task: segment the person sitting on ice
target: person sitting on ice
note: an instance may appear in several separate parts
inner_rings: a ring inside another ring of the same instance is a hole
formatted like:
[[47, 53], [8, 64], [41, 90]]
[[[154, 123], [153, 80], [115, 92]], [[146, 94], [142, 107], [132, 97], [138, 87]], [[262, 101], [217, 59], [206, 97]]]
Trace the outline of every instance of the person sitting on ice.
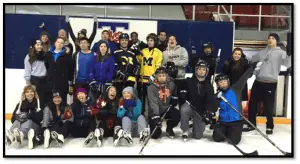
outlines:
[[[147, 127], [147, 123], [143, 115], [142, 114], [142, 104], [140, 100], [135, 96], [133, 94], [133, 88], [131, 87], [127, 87], [122, 91], [123, 96], [120, 101], [118, 110], [117, 115], [117, 117], [122, 118], [122, 127], [124, 130], [124, 137], [130, 145], [131, 144], [133, 143], [132, 136], [138, 136], [139, 133], [140, 142], [144, 142], [147, 137], [149, 134], [148, 130], [146, 129]], [[117, 142], [115, 142], [116, 146]]]
[[94, 116], [95, 114], [90, 106], [94, 105], [91, 103], [91, 99], [87, 97], [87, 91], [83, 88], [78, 88], [75, 94], [77, 98], [77, 99], [71, 106], [72, 111], [74, 116], [74, 123], [73, 127], [71, 131], [71, 135], [75, 138], [87, 137], [86, 138], [84, 142], [84, 145], [88, 145], [94, 138], [100, 137], [100, 129], [96, 128], [96, 121]]
[[[219, 118], [216, 125], [214, 129], [213, 135], [212, 137], [214, 141], [219, 142], [223, 141], [225, 139], [222, 134], [224, 134], [232, 143], [230, 144], [237, 144], [240, 142], [242, 135], [243, 122], [243, 118], [232, 108], [228, 105], [222, 99], [218, 99], [219, 103], [218, 103], [220, 108], [219, 113]], [[228, 76], [223, 74], [222, 73], [216, 76], [215, 80], [219, 92], [218, 97], [221, 95], [233, 106], [241, 113], [243, 113], [243, 109], [241, 103], [241, 94], [244, 87], [249, 77], [253, 72], [255, 66], [256, 66], [257, 62], [255, 63], [251, 63], [250, 66], [244, 74], [230, 87], [230, 81]]]
[[162, 133], [161, 124], [161, 118], [170, 106], [170, 108], [171, 108], [166, 115], [164, 119], [168, 119], [166, 131], [168, 136], [171, 138], [175, 138], [175, 132], [174, 134], [173, 128], [177, 126], [180, 120], [180, 111], [176, 108], [174, 108], [178, 105], [177, 88], [175, 84], [172, 80], [170, 80], [166, 69], [165, 67], [161, 67], [156, 70], [154, 83], [151, 84], [147, 89], [147, 93], [149, 104], [148, 116], [149, 118], [150, 130], [151, 134], [157, 125], [158, 127], [151, 138], [157, 139], [160, 138]]
[[[69, 105], [62, 101], [62, 99], [61, 95], [59, 91], [54, 91], [53, 94], [53, 102], [49, 104], [44, 108], [43, 113], [42, 129], [40, 133], [36, 136], [39, 138], [34, 137], [37, 132], [33, 130], [35, 129], [30, 129], [29, 133], [31, 137], [32, 147], [36, 146], [39, 142], [37, 141], [44, 140], [44, 148], [48, 148], [50, 143], [54, 140], [60, 145], [58, 146], [62, 146], [64, 142], [64, 139], [68, 137], [69, 136], [72, 125], [74, 118], [71, 108]], [[43, 139], [41, 138], [43, 135]]]
[[42, 113], [40, 107], [39, 98], [34, 85], [26, 85], [24, 88], [22, 93], [20, 102], [17, 104], [12, 116], [11, 120], [12, 124], [9, 130], [7, 128], [5, 131], [5, 141], [8, 146], [12, 144], [12, 143], [16, 141], [19, 145], [22, 145], [24, 139], [28, 137], [28, 132], [31, 128], [37, 130], [40, 128], [40, 123], [42, 120]]
[[[195, 65], [195, 72], [193, 77], [186, 79], [185, 84], [183, 88], [180, 92], [180, 96], [179, 96], [181, 104], [183, 104], [180, 111], [181, 115], [180, 127], [183, 133], [182, 135], [183, 141], [187, 141], [188, 136], [189, 124], [189, 120], [192, 116], [193, 120], [193, 131], [192, 129], [194, 139], [201, 139], [205, 130], [205, 125], [209, 123], [205, 121], [213, 117], [213, 113], [217, 111], [217, 106], [214, 95], [214, 91], [213, 87], [211, 83], [205, 79], [209, 71], [209, 66], [205, 61], [201, 60]], [[193, 106], [195, 111], [193, 111], [192, 107], [185, 101], [187, 100]], [[198, 116], [195, 112], [199, 113]]]

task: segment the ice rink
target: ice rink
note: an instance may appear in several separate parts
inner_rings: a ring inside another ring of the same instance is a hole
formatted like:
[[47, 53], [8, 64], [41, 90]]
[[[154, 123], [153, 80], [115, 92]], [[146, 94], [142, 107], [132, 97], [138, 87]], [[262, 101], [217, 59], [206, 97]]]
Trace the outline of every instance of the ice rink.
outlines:
[[[89, 146], [84, 146], [84, 138], [66, 138], [63, 147], [58, 147], [55, 142], [52, 141], [48, 149], [43, 149], [43, 144], [31, 150], [28, 150], [26, 139], [21, 147], [15, 143], [6, 148], [6, 155], [138, 155], [142, 145], [138, 143], [138, 138], [134, 138], [134, 144], [130, 146], [127, 145], [125, 140], [121, 140], [118, 146], [114, 148], [111, 137], [103, 139], [105, 140], [100, 148], [96, 146], [96, 140], [92, 141]], [[207, 126], [202, 139], [198, 140], [192, 139], [191, 128], [190, 130], [189, 139], [185, 144], [182, 140], [181, 135], [180, 125], [177, 126], [174, 131], [176, 135], [176, 139], [170, 139], [165, 136], [165, 124], [163, 127], [163, 137], [157, 140], [151, 139], [145, 148], [143, 152], [144, 155], [217, 155], [240, 155], [240, 153], [232, 146], [226, 142], [217, 143], [212, 141], [212, 130]], [[238, 145], [244, 152], [249, 153], [257, 150], [260, 155], [283, 155], [274, 147], [256, 131], [243, 133], [242, 140]], [[274, 134], [269, 136], [272, 141], [280, 148], [284, 151], [291, 152], [291, 125], [275, 125]], [[265, 125], [257, 125], [264, 134], [265, 132]], [[10, 121], [6, 121], [6, 128], [10, 127], [11, 123]]]

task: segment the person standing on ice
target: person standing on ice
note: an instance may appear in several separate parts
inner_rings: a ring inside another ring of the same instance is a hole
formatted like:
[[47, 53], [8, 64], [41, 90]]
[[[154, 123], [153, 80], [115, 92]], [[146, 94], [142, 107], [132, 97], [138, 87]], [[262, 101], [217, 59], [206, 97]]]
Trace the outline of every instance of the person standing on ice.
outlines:
[[23, 144], [24, 139], [29, 139], [30, 135], [28, 133], [30, 129], [34, 129], [36, 132], [40, 127], [40, 123], [42, 120], [42, 112], [40, 106], [38, 94], [37, 94], [35, 86], [31, 85], [26, 85], [23, 90], [20, 101], [17, 105], [13, 113], [12, 118], [11, 120], [12, 124], [9, 130], [5, 129], [5, 142], [8, 146], [12, 144], [13, 142], [17, 142], [20, 146]]
[[243, 122], [243, 118], [239, 114], [243, 112], [242, 105], [241, 95], [244, 87], [249, 77], [253, 72], [255, 66], [256, 66], [257, 62], [255, 63], [251, 63], [249, 68], [246, 71], [234, 84], [230, 86], [230, 81], [228, 76], [222, 73], [216, 76], [215, 81], [217, 85], [218, 90], [218, 94], [222, 95], [227, 101], [239, 111], [238, 113], [223, 100], [218, 98], [218, 103], [220, 108], [219, 113], [219, 118], [216, 125], [214, 129], [213, 135], [212, 137], [214, 141], [219, 142], [226, 140], [220, 133], [224, 134], [227, 137], [234, 143], [231, 144], [238, 144], [240, 141], [242, 136]]
[[120, 101], [120, 105], [118, 109], [117, 116], [117, 117], [122, 119], [122, 127], [124, 130], [124, 138], [126, 139], [129, 144], [133, 144], [133, 142], [132, 137], [139, 136], [140, 140], [140, 142], [144, 142], [147, 137], [148, 137], [149, 133], [147, 127], [147, 123], [143, 115], [142, 114], [142, 103], [138, 98], [133, 95], [133, 88], [131, 87], [125, 87], [122, 93], [123, 97]]
[[[91, 50], [93, 51], [91, 52], [97, 52], [98, 50], [99, 45], [101, 41], [104, 41], [108, 43], [109, 47], [108, 51], [112, 56], [114, 53], [118, 48], [116, 43], [110, 40], [110, 35], [108, 30], [103, 30], [101, 34], [101, 40], [100, 40], [94, 44]], [[120, 42], [120, 39], [119, 40]]]
[[[251, 62], [259, 62], [257, 67], [254, 72], [256, 79], [252, 86], [248, 112], [249, 121], [256, 126], [257, 107], [258, 101], [263, 100], [264, 112], [267, 118], [266, 129], [266, 134], [273, 134], [274, 123], [273, 122], [273, 108], [275, 100], [275, 96], [277, 85], [278, 77], [280, 70], [281, 65], [285, 65], [288, 69], [291, 65], [291, 56], [288, 56], [286, 52], [276, 45], [280, 42], [279, 36], [275, 33], [271, 33], [268, 37], [268, 47], [262, 50], [251, 58]], [[246, 132], [256, 129], [249, 125], [245, 128], [242, 130]]]
[[175, 108], [178, 104], [177, 89], [175, 83], [171, 80], [169, 79], [167, 71], [165, 67], [161, 67], [156, 70], [154, 83], [150, 85], [147, 89], [147, 95], [149, 103], [148, 117], [149, 117], [150, 132], [152, 133], [156, 126], [158, 126], [158, 127], [151, 138], [157, 139], [161, 137], [162, 133], [162, 128], [161, 130], [162, 125], [161, 118], [170, 106], [170, 109], [166, 115], [164, 119], [168, 119], [166, 131], [168, 136], [173, 139], [175, 136], [175, 132], [174, 134], [173, 128], [177, 126], [180, 120], [180, 112], [179, 110]]
[[[209, 68], [208, 64], [204, 61], [200, 60], [195, 67], [195, 71], [194, 76], [185, 80], [185, 84], [183, 90], [180, 91], [179, 101], [183, 104], [180, 111], [181, 114], [180, 127], [182, 131], [182, 140], [187, 141], [189, 129], [189, 120], [192, 116], [193, 122], [193, 139], [201, 139], [205, 130], [205, 125], [209, 123], [203, 121], [207, 118], [201, 118], [205, 116], [210, 119], [213, 115], [213, 113], [217, 111], [217, 105], [215, 100], [214, 91], [213, 87], [211, 83], [205, 79], [209, 72]], [[187, 101], [196, 108], [194, 112], [192, 108], [186, 101]], [[193, 113], [198, 111], [199, 115]]]

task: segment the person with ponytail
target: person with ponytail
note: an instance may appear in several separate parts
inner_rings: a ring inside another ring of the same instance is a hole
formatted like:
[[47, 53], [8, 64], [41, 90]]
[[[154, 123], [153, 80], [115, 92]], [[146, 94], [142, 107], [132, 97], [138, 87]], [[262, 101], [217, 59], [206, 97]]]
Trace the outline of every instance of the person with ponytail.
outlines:
[[42, 117], [38, 94], [37, 94], [35, 86], [31, 85], [26, 85], [24, 88], [22, 93], [20, 102], [17, 104], [12, 116], [11, 120], [12, 124], [9, 130], [7, 128], [5, 131], [5, 140], [7, 145], [11, 145], [13, 142], [17, 142], [20, 146], [23, 144], [23, 140], [28, 138], [29, 140], [29, 133], [28, 133], [30, 129], [34, 129], [37, 131], [40, 127], [40, 122], [42, 121]]
[[46, 69], [45, 62], [45, 53], [42, 49], [42, 43], [41, 41], [37, 39], [33, 39], [32, 41], [31, 39], [31, 45], [29, 49], [29, 51], [24, 60], [25, 70], [24, 77], [27, 85], [31, 84], [35, 86], [40, 99], [41, 107], [44, 107], [44, 91], [45, 79], [47, 71]]

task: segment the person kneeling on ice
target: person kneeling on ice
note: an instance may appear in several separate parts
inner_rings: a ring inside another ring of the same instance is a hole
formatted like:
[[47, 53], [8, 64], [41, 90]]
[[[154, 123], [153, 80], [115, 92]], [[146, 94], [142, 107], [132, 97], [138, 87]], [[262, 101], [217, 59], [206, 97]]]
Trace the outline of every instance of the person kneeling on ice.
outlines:
[[120, 101], [120, 105], [118, 109], [117, 117], [122, 118], [122, 127], [124, 130], [124, 137], [130, 145], [131, 144], [133, 143], [132, 136], [137, 136], [139, 133], [140, 142], [144, 142], [147, 137], [149, 133], [147, 129], [147, 123], [144, 117], [141, 113], [142, 113], [142, 104], [140, 100], [136, 97], [133, 94], [133, 88], [131, 87], [125, 87], [122, 93], [123, 97]]
[[[194, 76], [185, 80], [184, 90], [181, 89], [179, 99], [182, 105], [181, 108], [181, 118], [180, 122], [181, 126], [180, 127], [183, 132], [182, 137], [185, 142], [188, 138], [189, 120], [192, 116], [193, 122], [193, 138], [197, 139], [201, 139], [205, 130], [205, 125], [209, 123], [205, 120], [209, 120], [213, 115], [213, 113], [217, 111], [217, 105], [214, 94], [214, 90], [212, 85], [209, 81], [205, 80], [206, 76], [208, 75], [209, 69], [208, 65], [205, 61], [201, 60], [195, 65], [195, 71]], [[189, 103], [196, 109], [192, 109]], [[200, 114], [193, 113], [195, 112]]]
[[[64, 142], [64, 139], [67, 138], [70, 133], [72, 126], [74, 118], [71, 108], [66, 102], [62, 102], [62, 98], [60, 92], [58, 91], [54, 91], [53, 94], [53, 102], [48, 105], [44, 108], [43, 113], [42, 131], [44, 138], [44, 148], [48, 148], [51, 141], [55, 140], [59, 145], [60, 146], [62, 146]], [[36, 144], [36, 138], [34, 138], [32, 142], [35, 144], [33, 146], [37, 145]], [[34, 133], [33, 128], [32, 130], [31, 128], [30, 133]], [[37, 135], [40, 136], [42, 135]]]
[[8, 146], [12, 144], [12, 143], [16, 141], [19, 145], [22, 145], [24, 138], [25, 138], [29, 137], [28, 132], [31, 128], [37, 130], [40, 128], [40, 123], [42, 120], [42, 113], [40, 107], [38, 95], [36, 91], [36, 89], [34, 85], [26, 85], [23, 90], [20, 101], [17, 105], [13, 113], [12, 118], [11, 120], [12, 124], [9, 130], [7, 128], [5, 131], [5, 141]]
[[[243, 122], [242, 117], [232, 108], [228, 105], [222, 99], [218, 99], [220, 108], [219, 113], [219, 118], [217, 123], [214, 129], [213, 136], [212, 136], [214, 141], [219, 142], [223, 141], [225, 138], [219, 133], [223, 133], [229, 139], [234, 143], [230, 144], [237, 144], [240, 142], [242, 134]], [[223, 74], [222, 73], [216, 76], [215, 81], [217, 86], [219, 92], [217, 97], [222, 96], [233, 106], [241, 113], [243, 113], [241, 102], [241, 94], [245, 84], [246, 84], [249, 77], [253, 72], [253, 68], [257, 63], [252, 63], [245, 73], [230, 87], [230, 81], [228, 76]]]
[[161, 118], [168, 109], [170, 108], [170, 109], [166, 114], [164, 119], [168, 119], [166, 131], [168, 136], [171, 138], [175, 138], [175, 133], [173, 132], [173, 128], [177, 126], [180, 120], [180, 111], [174, 107], [178, 106], [177, 88], [175, 84], [172, 80], [169, 79], [167, 71], [165, 67], [161, 67], [156, 70], [154, 83], [151, 84], [147, 89], [147, 94], [149, 103], [148, 118], [149, 116], [150, 132], [152, 133], [156, 126], [158, 127], [154, 133], [152, 137], [152, 138], [156, 139], [160, 138], [162, 133], [162, 128], [161, 130], [162, 125]]
[[[117, 144], [119, 138], [118, 133], [119, 131], [121, 136], [123, 134], [123, 130], [121, 128], [121, 124], [122, 122], [120, 118], [117, 118], [117, 111], [119, 104], [119, 100], [117, 96], [117, 91], [115, 86], [110, 86], [105, 90], [107, 91], [98, 97], [96, 107], [92, 107], [92, 112], [96, 114], [97, 117], [100, 122], [99, 122], [98, 126], [100, 130], [100, 136], [101, 137], [97, 138], [96, 137], [98, 146], [100, 147], [103, 141], [103, 137], [113, 137], [113, 141], [115, 144], [115, 140]], [[99, 134], [94, 134], [97, 135]]]
[[86, 138], [84, 144], [87, 145], [96, 137], [96, 139], [101, 136], [100, 135], [100, 130], [96, 128], [96, 121], [94, 117], [93, 117], [95, 114], [92, 109], [91, 99], [87, 97], [87, 91], [83, 88], [78, 88], [75, 95], [76, 95], [77, 99], [71, 106], [74, 116], [74, 123], [73, 127], [71, 131], [71, 135], [75, 138], [87, 137]]

